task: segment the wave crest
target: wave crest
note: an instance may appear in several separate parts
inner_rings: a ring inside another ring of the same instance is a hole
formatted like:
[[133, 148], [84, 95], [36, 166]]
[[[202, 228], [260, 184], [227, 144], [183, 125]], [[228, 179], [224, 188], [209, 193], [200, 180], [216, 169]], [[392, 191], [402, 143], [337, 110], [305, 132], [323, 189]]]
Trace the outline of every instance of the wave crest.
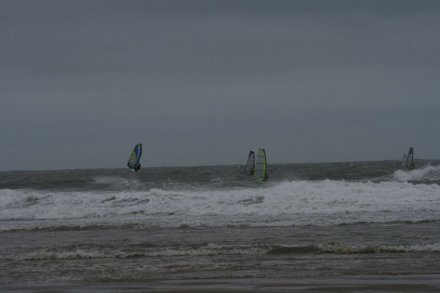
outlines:
[[395, 171], [393, 175], [393, 179], [399, 182], [416, 181], [440, 181], [440, 165], [438, 166], [434, 166], [428, 165], [422, 168], [411, 170], [399, 170]]
[[81, 226], [106, 224], [117, 225], [146, 223], [162, 227], [197, 226], [225, 226], [229, 225], [270, 226], [314, 224], [320, 225], [363, 222], [432, 221], [440, 219], [438, 212], [440, 208], [440, 186], [436, 184], [413, 184], [406, 182], [356, 182], [325, 180], [321, 181], [292, 181], [232, 189], [181, 190], [153, 189], [142, 191], [95, 191], [63, 191], [19, 190], [0, 189], [0, 230], [10, 229], [42, 224], [51, 226], [55, 223], [62, 226], [76, 225]]

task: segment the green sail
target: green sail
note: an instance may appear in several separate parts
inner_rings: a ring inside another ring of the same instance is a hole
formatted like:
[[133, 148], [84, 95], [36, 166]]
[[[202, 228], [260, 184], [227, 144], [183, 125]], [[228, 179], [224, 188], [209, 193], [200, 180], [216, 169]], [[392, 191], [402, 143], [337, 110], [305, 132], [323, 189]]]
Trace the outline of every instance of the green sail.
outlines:
[[255, 169], [255, 173], [254, 174], [257, 179], [262, 181], [266, 181], [268, 179], [267, 166], [267, 159], [265, 150], [261, 148], [259, 148], [257, 152]]

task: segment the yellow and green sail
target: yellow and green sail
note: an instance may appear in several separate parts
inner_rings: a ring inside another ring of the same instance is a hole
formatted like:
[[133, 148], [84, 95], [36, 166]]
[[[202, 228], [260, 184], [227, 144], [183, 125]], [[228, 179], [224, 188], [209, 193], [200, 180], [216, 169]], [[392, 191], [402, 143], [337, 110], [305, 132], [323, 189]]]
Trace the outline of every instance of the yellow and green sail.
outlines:
[[268, 179], [267, 166], [267, 159], [265, 150], [261, 148], [259, 148], [257, 152], [256, 159], [255, 169], [255, 173], [254, 174], [257, 179], [261, 181], [265, 181]]

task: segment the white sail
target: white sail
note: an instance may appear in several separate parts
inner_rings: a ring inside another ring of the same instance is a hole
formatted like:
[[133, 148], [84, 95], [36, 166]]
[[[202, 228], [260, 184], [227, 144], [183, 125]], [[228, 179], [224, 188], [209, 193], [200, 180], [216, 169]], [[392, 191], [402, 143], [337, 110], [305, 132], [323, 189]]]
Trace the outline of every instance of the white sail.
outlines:
[[415, 168], [414, 158], [414, 154], [413, 147], [410, 147], [408, 153], [403, 155], [401, 163], [403, 169], [404, 168], [410, 170], [411, 170]]
[[406, 164], [406, 168], [409, 169], [414, 169], [415, 165], [414, 164], [414, 158], [413, 147], [410, 147], [407, 157]]
[[405, 152], [402, 156], [401, 162], [401, 166], [402, 168], [406, 168], [407, 155]]

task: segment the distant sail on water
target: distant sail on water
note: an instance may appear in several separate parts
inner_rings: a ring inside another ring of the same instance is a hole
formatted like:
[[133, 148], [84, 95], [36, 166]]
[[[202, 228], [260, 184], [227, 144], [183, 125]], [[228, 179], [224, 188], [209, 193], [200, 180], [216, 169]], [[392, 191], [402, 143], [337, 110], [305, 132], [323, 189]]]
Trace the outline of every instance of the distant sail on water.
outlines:
[[414, 158], [414, 154], [413, 147], [410, 147], [408, 153], [409, 154], [404, 154], [402, 160], [402, 167], [407, 169], [410, 170], [411, 170], [415, 168]]
[[248, 175], [254, 175], [255, 169], [255, 155], [254, 151], [251, 150], [249, 153], [246, 165], [245, 172]]
[[266, 181], [268, 179], [267, 166], [267, 159], [265, 150], [261, 148], [259, 148], [257, 152], [255, 168], [255, 172], [254, 174], [257, 179], [262, 181]]
[[131, 153], [131, 154], [127, 163], [127, 166], [134, 171], [138, 171], [140, 168], [141, 167], [140, 160], [142, 153], [142, 144], [140, 143], [136, 145]]

